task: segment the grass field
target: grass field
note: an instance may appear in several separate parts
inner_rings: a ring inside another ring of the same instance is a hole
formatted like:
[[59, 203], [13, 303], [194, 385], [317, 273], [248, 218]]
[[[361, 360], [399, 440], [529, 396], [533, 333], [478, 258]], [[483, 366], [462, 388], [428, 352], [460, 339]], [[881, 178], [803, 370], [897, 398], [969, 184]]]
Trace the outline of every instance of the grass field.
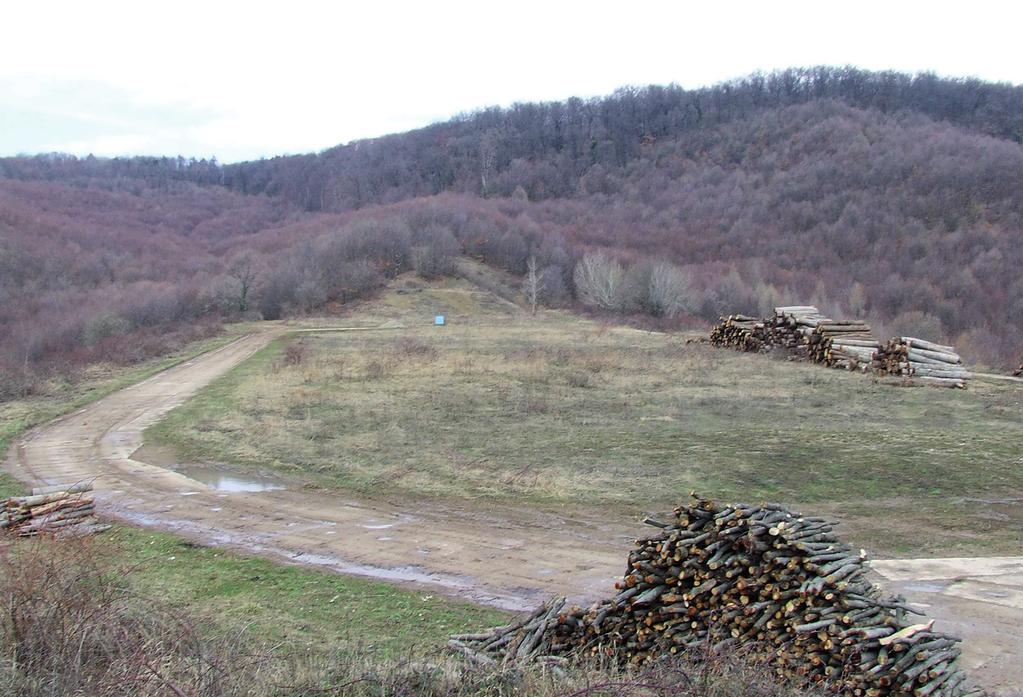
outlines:
[[[506, 501], [538, 506], [610, 507], [623, 513], [666, 509], [691, 490], [730, 500], [775, 500], [847, 520], [852, 538], [880, 554], [1004, 552], [1022, 553], [1020, 507], [987, 502], [1023, 493], [1023, 390], [977, 383], [966, 392], [878, 385], [864, 376], [684, 343], [683, 337], [601, 325], [557, 312], [531, 319], [488, 295], [451, 281], [441, 288], [397, 289], [345, 319], [355, 325], [405, 326], [399, 330], [307, 335], [274, 343], [200, 394], [148, 433], [146, 439], [174, 447], [183, 458], [269, 469], [371, 496], [381, 494]], [[453, 315], [446, 328], [427, 326], [435, 311]]]

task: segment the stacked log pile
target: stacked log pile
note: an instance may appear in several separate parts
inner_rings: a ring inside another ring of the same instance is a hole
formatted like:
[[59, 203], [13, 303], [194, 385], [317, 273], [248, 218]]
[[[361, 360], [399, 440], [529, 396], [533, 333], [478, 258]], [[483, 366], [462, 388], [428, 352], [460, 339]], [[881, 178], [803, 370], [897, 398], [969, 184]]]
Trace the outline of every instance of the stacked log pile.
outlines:
[[880, 344], [872, 337], [870, 326], [864, 322], [834, 320], [825, 316], [814, 306], [788, 306], [775, 308], [773, 318], [766, 320], [771, 328], [773, 345], [784, 347], [799, 357], [831, 367], [851, 369], [865, 369], [870, 366], [872, 354]]
[[741, 351], [750, 352], [760, 352], [770, 348], [770, 344], [766, 341], [767, 335], [764, 321], [752, 316], [738, 314], [725, 317], [721, 317], [718, 325], [713, 328], [710, 335], [710, 340], [714, 345], [734, 348]]
[[881, 374], [902, 377], [924, 384], [962, 389], [966, 387], [966, 383], [972, 376], [963, 365], [960, 357], [953, 347], [941, 345], [912, 337], [895, 337], [882, 345], [876, 353], [873, 363], [876, 372]]
[[802, 358], [809, 358], [808, 338], [822, 321], [830, 321], [814, 306], [785, 306], [774, 308], [774, 315], [766, 321], [770, 327], [771, 341], [772, 345], [786, 349]]
[[900, 597], [886, 597], [866, 579], [863, 555], [836, 539], [830, 522], [793, 513], [778, 506], [718, 505], [698, 498], [693, 505], [678, 507], [670, 524], [647, 520], [661, 530], [653, 539], [638, 540], [616, 595], [587, 609], [565, 608], [563, 598], [544, 605], [527, 618], [477, 634], [455, 635], [449, 646], [477, 663], [565, 660], [602, 655], [623, 664], [642, 664], [671, 654], [743, 647], [756, 649], [780, 677], [813, 683], [849, 697], [884, 697], [888, 695], [957, 696], [968, 694], [964, 674], [957, 668], [958, 639], [933, 631], [933, 622], [912, 624], [906, 614], [915, 612]]
[[808, 352], [811, 360], [832, 367], [850, 369], [859, 369], [865, 372], [871, 367], [874, 353], [880, 348], [880, 343], [872, 336], [870, 326], [863, 321], [826, 321], [818, 324], [808, 338]]
[[43, 534], [70, 535], [91, 534], [106, 531], [110, 526], [98, 522], [94, 516], [95, 503], [92, 497], [86, 493], [91, 490], [91, 484], [68, 487], [50, 487], [34, 490], [33, 495], [6, 499], [0, 512], [0, 528], [17, 535], [25, 537]]

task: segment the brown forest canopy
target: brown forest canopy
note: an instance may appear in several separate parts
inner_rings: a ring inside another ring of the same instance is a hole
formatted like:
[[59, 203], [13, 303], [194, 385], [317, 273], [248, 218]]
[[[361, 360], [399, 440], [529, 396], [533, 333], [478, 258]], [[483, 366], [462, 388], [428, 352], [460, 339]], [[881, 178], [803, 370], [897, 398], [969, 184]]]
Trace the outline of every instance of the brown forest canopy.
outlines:
[[[606, 98], [488, 109], [413, 132], [349, 144], [320, 153], [230, 165], [176, 158], [79, 158], [57, 155], [0, 159], [0, 370], [31, 382], [31, 374], [102, 355], [137, 354], [139, 335], [153, 342], [202, 319], [257, 312], [269, 318], [371, 293], [386, 276], [414, 267], [425, 275], [450, 271], [450, 259], [461, 252], [521, 275], [531, 254], [546, 272], [548, 302], [573, 302], [573, 266], [586, 250], [604, 249], [635, 285], [650, 276], [650, 259], [671, 261], [689, 297], [678, 306], [705, 319], [726, 311], [761, 311], [772, 303], [813, 301], [838, 313], [865, 314], [892, 331], [919, 332], [958, 342], [966, 357], [1008, 365], [1023, 346], [1023, 87], [846, 69], [813, 68], [750, 77], [699, 91], [664, 86], [622, 90]], [[620, 311], [654, 311], [647, 303], [622, 301]]]

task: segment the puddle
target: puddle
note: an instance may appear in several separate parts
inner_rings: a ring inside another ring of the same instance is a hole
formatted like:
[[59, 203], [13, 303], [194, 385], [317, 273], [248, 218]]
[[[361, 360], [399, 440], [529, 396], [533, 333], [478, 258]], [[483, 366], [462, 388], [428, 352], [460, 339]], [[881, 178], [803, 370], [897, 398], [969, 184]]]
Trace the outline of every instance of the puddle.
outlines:
[[909, 582], [901, 585], [900, 590], [907, 592], [936, 593], [943, 593], [950, 583], [922, 582]]
[[208, 486], [218, 491], [234, 493], [245, 492], [262, 492], [278, 490], [282, 490], [286, 488], [283, 484], [270, 478], [253, 475], [243, 475], [233, 472], [228, 472], [211, 466], [189, 465], [180, 468], [176, 471], [183, 475]]
[[[171, 470], [220, 492], [235, 493], [262, 492], [287, 489], [284, 483], [278, 479], [247, 473], [240, 473], [215, 464], [182, 463], [171, 449], [144, 444], [132, 453], [131, 457], [141, 462], [149, 463], [153, 466]], [[225, 497], [226, 493], [219, 493], [218, 497]], [[191, 495], [190, 491], [184, 495]]]
[[394, 567], [384, 567], [346, 562], [338, 557], [309, 553], [289, 554], [292, 561], [300, 563], [327, 567], [342, 573], [373, 578], [393, 582], [408, 582], [436, 586], [459, 594], [482, 603], [509, 610], [518, 611], [534, 607], [537, 594], [533, 589], [523, 595], [500, 593], [489, 593], [479, 588], [472, 578], [465, 576], [433, 572], [414, 565]]

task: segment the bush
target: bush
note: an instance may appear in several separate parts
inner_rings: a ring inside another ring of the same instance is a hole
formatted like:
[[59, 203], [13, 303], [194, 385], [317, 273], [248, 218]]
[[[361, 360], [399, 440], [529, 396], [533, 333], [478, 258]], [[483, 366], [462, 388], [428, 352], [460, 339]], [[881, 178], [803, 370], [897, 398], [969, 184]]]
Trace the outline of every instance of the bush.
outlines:
[[437, 357], [437, 351], [435, 347], [419, 339], [412, 337], [402, 337], [394, 342], [394, 352], [405, 359], [415, 357], [422, 359], [431, 360]]
[[199, 697], [230, 694], [251, 665], [242, 645], [203, 639], [197, 625], [157, 604], [133, 596], [125, 582], [131, 572], [106, 561], [109, 551], [97, 548], [103, 543], [87, 539], [61, 541], [39, 537], [29, 542], [0, 543], [0, 585], [4, 617], [0, 630], [0, 649], [3, 659], [0, 678], [6, 693], [31, 696], [85, 694], [101, 697], [117, 695], [193, 695]]
[[303, 341], [289, 343], [285, 349], [282, 360], [285, 366], [293, 366], [302, 365], [308, 357], [309, 353], [309, 346]]
[[131, 331], [131, 325], [125, 318], [113, 313], [103, 313], [91, 319], [86, 323], [83, 333], [83, 340], [86, 346], [92, 347], [104, 339], [125, 334]]

